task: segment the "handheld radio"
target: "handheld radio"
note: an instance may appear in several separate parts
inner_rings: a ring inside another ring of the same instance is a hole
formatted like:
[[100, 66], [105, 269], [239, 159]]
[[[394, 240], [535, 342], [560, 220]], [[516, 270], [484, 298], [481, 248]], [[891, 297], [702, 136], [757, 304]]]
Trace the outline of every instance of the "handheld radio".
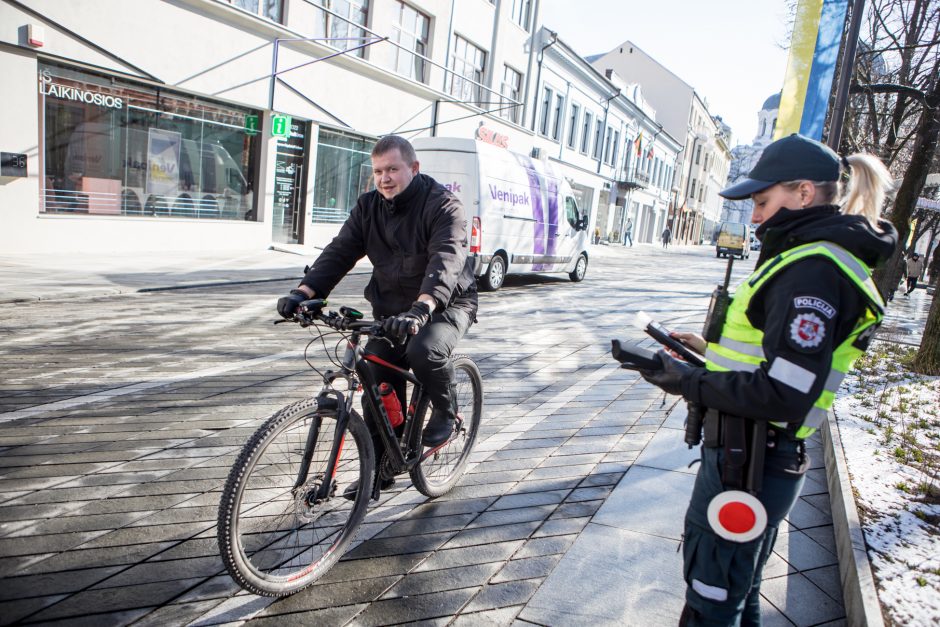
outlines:
[[725, 274], [724, 283], [718, 285], [712, 293], [710, 303], [703, 330], [703, 336], [706, 341], [710, 343], [716, 342], [720, 339], [721, 331], [723, 327], [731, 300], [728, 288], [730, 282], [733, 263], [733, 257], [729, 257]]

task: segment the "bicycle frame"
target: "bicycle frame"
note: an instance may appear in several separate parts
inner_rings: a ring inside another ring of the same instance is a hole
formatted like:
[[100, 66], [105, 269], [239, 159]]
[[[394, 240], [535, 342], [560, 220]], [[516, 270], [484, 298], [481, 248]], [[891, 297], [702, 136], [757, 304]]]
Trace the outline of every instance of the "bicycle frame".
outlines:
[[[359, 323], [351, 331], [341, 363], [341, 371], [326, 371], [323, 376], [323, 385], [317, 397], [318, 408], [334, 408], [337, 413], [337, 425], [328, 463], [329, 479], [322, 482], [314, 498], [315, 503], [329, 498], [332, 484], [342, 451], [342, 445], [353, 406], [356, 391], [363, 391], [363, 399], [371, 410], [365, 413], [370, 432], [379, 434], [390, 460], [391, 469], [396, 475], [409, 470], [446, 444], [431, 449], [422, 456], [419, 451], [403, 450], [394, 431], [384, 405], [379, 399], [378, 386], [379, 382], [373, 374], [368, 364], [374, 364], [394, 371], [413, 385], [412, 398], [407, 407], [403, 439], [405, 443], [412, 442], [416, 425], [415, 416], [425, 409], [427, 403], [422, 385], [411, 372], [384, 360], [361, 346], [360, 341], [365, 324]], [[319, 437], [320, 420], [315, 420], [310, 429], [294, 489], [298, 489], [305, 484], [309, 473], [311, 457]], [[348, 391], [346, 395], [334, 388], [332, 383], [338, 379], [346, 379]]]

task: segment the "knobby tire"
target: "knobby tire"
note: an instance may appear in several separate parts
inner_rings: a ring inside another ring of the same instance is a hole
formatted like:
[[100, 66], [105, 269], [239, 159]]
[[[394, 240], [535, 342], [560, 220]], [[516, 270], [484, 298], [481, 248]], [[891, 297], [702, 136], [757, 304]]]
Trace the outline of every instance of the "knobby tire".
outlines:
[[[483, 388], [481, 374], [476, 364], [466, 355], [453, 356], [457, 392], [457, 411], [460, 422], [459, 431], [442, 447], [413, 468], [410, 472], [410, 476], [416, 489], [426, 496], [433, 498], [443, 495], [453, 487], [463, 474], [477, 437], [481, 421], [483, 404]], [[421, 429], [415, 429], [416, 441], [411, 443], [413, 447], [420, 445]], [[426, 410], [419, 426], [423, 427], [424, 421], [430, 412]]]
[[[309, 586], [327, 571], [342, 556], [366, 513], [374, 474], [374, 455], [368, 429], [360, 416], [354, 412], [350, 417], [330, 497], [319, 503], [311, 503], [309, 497], [326, 478], [327, 467], [337, 421], [335, 411], [319, 411], [315, 399], [307, 399], [285, 407], [266, 421], [245, 444], [226, 481], [219, 507], [218, 542], [222, 559], [232, 578], [247, 591], [264, 596], [286, 596]], [[306, 482], [297, 490], [293, 490], [311, 424], [316, 419], [321, 423]], [[360, 488], [354, 501], [344, 499], [343, 489], [358, 480]]]

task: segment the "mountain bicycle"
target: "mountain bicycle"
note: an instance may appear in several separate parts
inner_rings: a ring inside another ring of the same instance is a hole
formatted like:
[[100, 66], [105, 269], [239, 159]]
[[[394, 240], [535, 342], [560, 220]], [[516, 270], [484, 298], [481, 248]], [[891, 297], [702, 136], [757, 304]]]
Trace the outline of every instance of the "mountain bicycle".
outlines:
[[[380, 482], [407, 472], [418, 491], [432, 499], [449, 491], [463, 475], [479, 430], [483, 403], [482, 379], [477, 365], [467, 356], [453, 356], [457, 393], [456, 424], [452, 436], [442, 444], [429, 449], [422, 446], [421, 436], [430, 403], [420, 382], [410, 372], [374, 356], [362, 342], [394, 341], [384, 335], [381, 322], [363, 320], [363, 314], [347, 306], [338, 311], [324, 312], [326, 300], [312, 299], [301, 303], [292, 321], [304, 327], [313, 326], [319, 333], [308, 347], [336, 333], [341, 339], [328, 356], [337, 369], [320, 372], [305, 355], [308, 364], [323, 377], [323, 385], [317, 396], [290, 404], [267, 419], [246, 442], [231, 470], [223, 490], [218, 513], [218, 542], [221, 556], [230, 575], [243, 589], [264, 596], [287, 596], [312, 584], [340, 559], [365, 516], [370, 499], [378, 499]], [[380, 369], [392, 369], [411, 385], [411, 398], [397, 435], [380, 396]], [[371, 432], [377, 434], [384, 446], [383, 459], [376, 461]], [[365, 419], [353, 408], [357, 391], [369, 410]], [[359, 489], [348, 489], [356, 481]], [[345, 390], [335, 383], [345, 382]]]

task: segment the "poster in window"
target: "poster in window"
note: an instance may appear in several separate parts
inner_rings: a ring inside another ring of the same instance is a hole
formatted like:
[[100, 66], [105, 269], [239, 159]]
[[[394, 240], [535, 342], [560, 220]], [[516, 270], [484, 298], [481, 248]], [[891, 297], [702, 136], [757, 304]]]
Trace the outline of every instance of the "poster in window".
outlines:
[[174, 195], [178, 192], [181, 134], [177, 132], [154, 128], [149, 128], [148, 133], [148, 158], [147, 181], [147, 193], [159, 195]]

